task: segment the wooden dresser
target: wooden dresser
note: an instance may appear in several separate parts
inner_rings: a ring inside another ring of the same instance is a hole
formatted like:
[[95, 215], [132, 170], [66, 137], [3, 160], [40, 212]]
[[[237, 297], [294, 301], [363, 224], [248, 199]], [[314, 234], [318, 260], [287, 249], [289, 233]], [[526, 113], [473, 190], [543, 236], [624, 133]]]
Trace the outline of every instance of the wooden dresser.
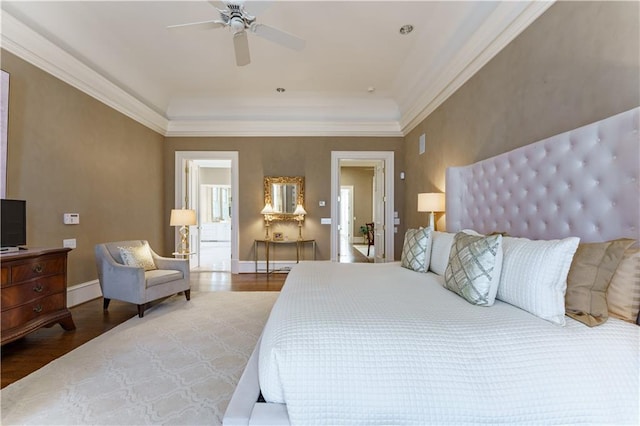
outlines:
[[50, 326], [58, 322], [66, 330], [75, 330], [75, 325], [66, 304], [67, 296], [67, 255], [71, 248], [54, 248], [52, 249], [32, 249], [2, 254], [0, 258], [1, 268], [1, 345], [16, 340], [33, 331], [45, 326]]

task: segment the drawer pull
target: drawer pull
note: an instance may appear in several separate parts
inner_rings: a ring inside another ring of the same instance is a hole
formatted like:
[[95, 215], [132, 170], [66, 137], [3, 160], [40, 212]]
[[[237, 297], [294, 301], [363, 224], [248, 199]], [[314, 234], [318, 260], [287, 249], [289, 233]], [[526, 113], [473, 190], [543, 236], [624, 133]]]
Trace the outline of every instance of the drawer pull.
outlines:
[[43, 269], [41, 264], [36, 264], [32, 269], [33, 272], [36, 273], [41, 273]]
[[42, 309], [42, 305], [38, 304], [37, 306], [33, 308], [33, 310], [35, 313], [39, 313], [41, 312], [43, 308]]
[[42, 285], [38, 283], [34, 288], [33, 286], [33, 291], [38, 292], [36, 293], [41, 293], [43, 291], [43, 287]]

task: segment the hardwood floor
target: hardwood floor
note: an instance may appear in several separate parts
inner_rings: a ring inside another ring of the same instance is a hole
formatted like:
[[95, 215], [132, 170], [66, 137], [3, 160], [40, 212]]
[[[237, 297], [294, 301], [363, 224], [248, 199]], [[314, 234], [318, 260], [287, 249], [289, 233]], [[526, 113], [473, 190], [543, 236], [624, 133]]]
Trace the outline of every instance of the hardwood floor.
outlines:
[[[110, 303], [108, 312], [102, 311], [102, 297], [77, 306], [70, 308], [76, 327], [74, 331], [66, 332], [57, 324], [49, 328], [42, 328], [18, 340], [1, 347], [1, 384], [2, 388], [24, 377], [59, 357], [116, 326], [137, 315], [136, 305], [114, 300]], [[280, 291], [287, 274], [233, 274], [216, 272], [202, 272], [192, 271], [192, 291]], [[151, 306], [161, 302], [156, 300]]]
[[372, 261], [365, 256], [352, 245], [350, 244], [346, 244], [340, 248], [340, 254], [339, 261], [342, 263], [371, 263]]

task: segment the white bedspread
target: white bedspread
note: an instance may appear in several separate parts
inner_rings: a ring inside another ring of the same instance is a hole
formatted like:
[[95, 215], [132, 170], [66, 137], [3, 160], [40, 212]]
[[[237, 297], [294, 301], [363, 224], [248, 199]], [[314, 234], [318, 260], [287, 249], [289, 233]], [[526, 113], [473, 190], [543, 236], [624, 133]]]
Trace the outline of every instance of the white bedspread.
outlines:
[[261, 389], [266, 401], [286, 403], [291, 424], [440, 424], [444, 423], [561, 424], [638, 424], [640, 420], [639, 372], [640, 327], [613, 319], [596, 328], [589, 328], [569, 318], [565, 327], [557, 326], [498, 300], [493, 307], [476, 307], [441, 286], [442, 278], [431, 273], [421, 274], [402, 268], [397, 264], [341, 264], [325, 262], [309, 262], [298, 265], [291, 271], [265, 328], [260, 349], [259, 372]]

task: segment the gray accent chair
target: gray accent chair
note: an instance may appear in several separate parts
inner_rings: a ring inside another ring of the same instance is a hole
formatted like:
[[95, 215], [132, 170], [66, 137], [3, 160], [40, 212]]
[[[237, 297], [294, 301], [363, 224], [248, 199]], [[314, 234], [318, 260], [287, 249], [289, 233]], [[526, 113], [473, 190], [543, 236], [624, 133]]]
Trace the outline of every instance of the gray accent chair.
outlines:
[[104, 299], [103, 308], [107, 310], [111, 299], [115, 299], [136, 304], [138, 308], [138, 316], [142, 319], [147, 304], [152, 301], [179, 293], [184, 292], [186, 300], [190, 300], [190, 272], [188, 260], [161, 257], [151, 250], [154, 262], [158, 269], [145, 272], [143, 268], [134, 267], [125, 265], [120, 254], [119, 247], [133, 247], [143, 245], [147, 241], [141, 240], [101, 243], [95, 246], [95, 256], [98, 273], [98, 278]]

